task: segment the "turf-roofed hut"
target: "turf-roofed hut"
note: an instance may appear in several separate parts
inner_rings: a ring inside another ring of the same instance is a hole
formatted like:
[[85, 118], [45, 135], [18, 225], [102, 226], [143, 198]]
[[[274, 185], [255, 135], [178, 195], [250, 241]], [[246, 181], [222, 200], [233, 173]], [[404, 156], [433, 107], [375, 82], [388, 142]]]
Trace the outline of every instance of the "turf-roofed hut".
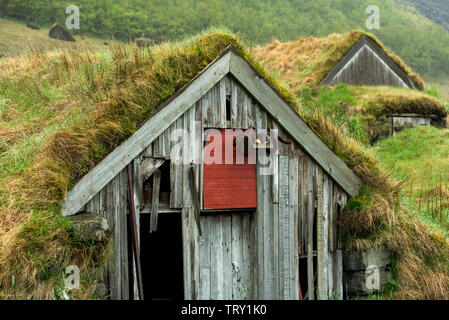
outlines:
[[[386, 246], [397, 255], [395, 298], [442, 298], [449, 292], [447, 261], [449, 247], [446, 237], [397, 207], [398, 186], [371, 155], [322, 116], [304, 113], [296, 98], [261, 66], [235, 35], [220, 31], [212, 31], [178, 43], [166, 43], [141, 50], [134, 46], [114, 45], [111, 53], [61, 52], [37, 53], [1, 61], [0, 86], [2, 97], [2, 156], [0, 170], [0, 297], [42, 299], [107, 297], [113, 299], [139, 298], [133, 243], [139, 245], [144, 299], [171, 297], [207, 299], [301, 299], [343, 298], [341, 258], [348, 251]], [[209, 153], [211, 142], [229, 141], [230, 159], [241, 159], [241, 164], [222, 165], [204, 162], [202, 153], [222, 157], [227, 143]], [[80, 268], [80, 289], [69, 289], [64, 275], [70, 265]], [[82, 220], [87, 220], [88, 241], [79, 234]], [[264, 162], [249, 163], [255, 149], [257, 160], [267, 155]], [[233, 130], [236, 139], [226, 140], [225, 129]], [[248, 197], [235, 196], [234, 188]], [[213, 197], [215, 191], [222, 192], [222, 197]], [[235, 181], [226, 181], [229, 174]], [[185, 146], [185, 153], [177, 153]]]
[[[235, 47], [230, 46], [212, 62], [196, 77], [164, 103], [137, 131], [91, 170], [68, 192], [63, 204], [63, 215], [91, 212], [103, 215], [114, 227], [114, 251], [121, 253], [114, 256], [114, 268], [109, 274], [109, 285], [113, 299], [127, 299], [133, 296], [133, 272], [133, 255], [130, 249], [133, 235], [127, 232], [128, 216], [135, 216], [139, 225], [140, 251], [143, 279], [143, 290], [148, 299], [184, 297], [188, 299], [299, 299], [305, 295], [310, 299], [318, 298], [343, 297], [342, 274], [342, 252], [338, 245], [337, 220], [349, 197], [357, 195], [361, 182], [354, 172], [334, 153], [250, 64]], [[229, 152], [230, 162], [225, 162]]]
[[392, 135], [396, 132], [408, 127], [425, 126], [446, 126], [447, 111], [443, 104], [434, 97], [428, 94], [420, 92], [424, 89], [424, 81], [416, 74], [397, 56], [389, 52], [375, 36], [358, 31], [354, 31], [344, 35], [334, 34], [322, 39], [311, 37], [285, 43], [275, 42], [265, 47], [256, 47], [255, 52], [256, 56], [281, 75], [293, 89], [299, 91], [304, 87], [317, 91], [319, 86], [335, 86], [339, 84], [347, 84], [352, 92], [355, 101], [350, 101], [354, 108], [348, 112], [362, 112], [366, 111], [367, 115], [361, 115], [366, 122], [366, 131], [370, 131], [369, 138], [373, 141]]

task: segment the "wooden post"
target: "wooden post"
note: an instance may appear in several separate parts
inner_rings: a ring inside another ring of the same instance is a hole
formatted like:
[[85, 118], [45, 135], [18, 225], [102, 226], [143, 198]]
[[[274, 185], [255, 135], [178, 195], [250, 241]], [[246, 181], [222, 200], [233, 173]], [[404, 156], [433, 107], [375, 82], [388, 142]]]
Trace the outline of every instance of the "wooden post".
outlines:
[[149, 232], [151, 233], [155, 231], [157, 231], [158, 217], [159, 202], [160, 186], [161, 174], [160, 170], [156, 170], [153, 177], [152, 203], [150, 221], [150, 228]]

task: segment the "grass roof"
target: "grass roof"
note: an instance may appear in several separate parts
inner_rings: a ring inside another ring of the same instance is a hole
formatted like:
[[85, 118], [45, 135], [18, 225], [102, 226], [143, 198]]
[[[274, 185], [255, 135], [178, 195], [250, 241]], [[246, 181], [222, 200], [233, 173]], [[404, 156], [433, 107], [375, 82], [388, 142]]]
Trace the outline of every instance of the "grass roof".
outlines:
[[258, 46], [254, 48], [255, 55], [259, 59], [272, 70], [276, 70], [279, 74], [287, 83], [291, 88], [298, 88], [302, 86], [313, 87], [318, 86], [321, 82], [337, 65], [340, 61], [363, 36], [366, 35], [376, 42], [386, 53], [411, 79], [417, 88], [421, 90], [424, 89], [424, 83], [420, 76], [416, 74], [403, 62], [401, 58], [388, 51], [374, 35], [355, 30], [346, 34], [332, 34], [325, 38], [318, 38], [312, 37], [302, 38], [296, 41], [282, 43], [277, 40], [265, 46]]
[[[109, 243], [79, 243], [72, 240], [70, 222], [61, 216], [61, 203], [66, 193], [78, 180], [122, 142], [134, 133], [156, 108], [197, 75], [231, 43], [303, 117], [316, 133], [359, 175], [365, 185], [360, 195], [349, 203], [346, 216], [350, 218], [344, 224], [350, 239], [357, 233], [357, 241], [347, 241], [347, 249], [359, 244], [364, 235], [377, 239], [370, 242], [365, 239], [364, 246], [384, 242], [403, 256], [428, 260], [422, 272], [438, 272], [445, 276], [438, 292], [425, 282], [416, 280], [423, 287], [417, 297], [441, 297], [449, 292], [448, 270], [441, 267], [441, 258], [449, 256], [449, 246], [446, 238], [427, 226], [420, 226], [420, 230], [410, 229], [400, 239], [386, 237], [394, 228], [402, 230], [415, 225], [412, 219], [402, 219], [402, 211], [397, 209], [398, 185], [380, 165], [373, 155], [356, 141], [345, 136], [343, 132], [317, 113], [305, 113], [293, 94], [269, 75], [248, 51], [237, 35], [217, 30], [212, 30], [181, 42], [170, 42], [141, 50], [134, 45], [115, 45], [111, 51], [101, 53], [57, 50], [46, 53], [32, 53], [25, 56], [0, 60], [0, 213], [0, 298], [60, 298], [63, 290], [63, 271], [66, 265], [76, 264], [81, 268], [82, 288], [69, 294], [74, 298], [91, 298], [96, 282], [95, 274], [104, 268], [110, 251]], [[407, 290], [413, 286], [409, 284], [410, 274], [399, 275], [398, 282]], [[399, 246], [399, 240], [407, 243], [405, 247]]]

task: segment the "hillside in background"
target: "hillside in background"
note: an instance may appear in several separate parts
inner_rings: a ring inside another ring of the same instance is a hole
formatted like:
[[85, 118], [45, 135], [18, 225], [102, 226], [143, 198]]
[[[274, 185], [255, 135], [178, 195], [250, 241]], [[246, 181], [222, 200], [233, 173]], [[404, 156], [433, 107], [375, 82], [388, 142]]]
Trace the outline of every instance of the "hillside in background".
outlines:
[[[124, 1], [104, 0], [100, 1], [78, 0], [77, 4], [80, 8], [81, 33], [94, 35], [109, 39], [126, 39], [138, 37], [143, 35], [158, 42], [170, 39], [177, 39], [203, 30], [211, 26], [224, 26], [235, 32], [240, 32], [249, 40], [258, 44], [263, 44], [271, 41], [275, 38], [281, 41], [288, 41], [312, 35], [322, 37], [334, 32], [343, 33], [355, 29], [365, 29], [366, 9], [369, 5], [376, 5], [380, 7], [381, 30], [371, 30], [387, 47], [400, 56], [416, 71], [424, 75], [433, 75], [439, 78], [449, 73], [449, 35], [443, 28], [420, 14], [409, 6], [400, 5], [394, 0], [273, 0], [269, 1], [253, 0], [242, 1], [232, 0], [227, 1], [223, 0], [142, 0]], [[72, 1], [35, 0], [31, 1], [15, 0], [2, 0], [0, 4], [0, 16], [12, 18], [47, 26], [57, 22], [64, 23], [66, 18], [65, 9]]]
[[449, 32], [449, 1], [445, 0], [403, 0], [409, 3], [415, 7], [420, 13], [436, 23], [442, 25]]
[[0, 19], [0, 57], [3, 55], [7, 56], [21, 54], [28, 50], [41, 51], [55, 49], [62, 49], [81, 50], [85, 49], [90, 50], [101, 50], [107, 47], [104, 40], [96, 38], [80, 36], [75, 36], [76, 42], [70, 42], [53, 39], [48, 36], [49, 29], [45, 28], [38, 30], [34, 30], [27, 28], [25, 24], [2, 19]]

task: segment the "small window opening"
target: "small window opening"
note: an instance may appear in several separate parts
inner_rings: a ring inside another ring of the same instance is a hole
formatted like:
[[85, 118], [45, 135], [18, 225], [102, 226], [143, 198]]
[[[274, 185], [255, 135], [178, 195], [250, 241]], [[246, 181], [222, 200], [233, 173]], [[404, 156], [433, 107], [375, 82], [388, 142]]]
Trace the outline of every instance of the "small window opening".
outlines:
[[[159, 198], [159, 207], [169, 207], [170, 191], [171, 193], [170, 184], [170, 161], [168, 160], [163, 163], [159, 169], [161, 173], [160, 189]], [[154, 175], [151, 175], [144, 183], [144, 199], [145, 205], [150, 205], [152, 202], [153, 178]]]
[[231, 103], [230, 101], [231, 97], [232, 96], [228, 95], [226, 97], [226, 121], [231, 121]]

